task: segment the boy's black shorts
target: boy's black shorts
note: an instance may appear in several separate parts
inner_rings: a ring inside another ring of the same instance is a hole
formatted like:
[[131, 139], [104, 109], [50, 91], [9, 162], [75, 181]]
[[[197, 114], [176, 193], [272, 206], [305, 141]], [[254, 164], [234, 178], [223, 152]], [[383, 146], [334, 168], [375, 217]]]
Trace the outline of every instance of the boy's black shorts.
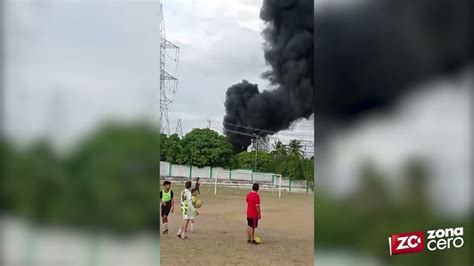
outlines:
[[171, 208], [171, 200], [169, 203], [168, 201], [166, 205], [163, 205], [162, 203], [161, 208], [161, 217], [166, 216], [168, 216], [170, 212]]
[[247, 217], [248, 226], [253, 228], [257, 228], [258, 224], [258, 218], [255, 218]]

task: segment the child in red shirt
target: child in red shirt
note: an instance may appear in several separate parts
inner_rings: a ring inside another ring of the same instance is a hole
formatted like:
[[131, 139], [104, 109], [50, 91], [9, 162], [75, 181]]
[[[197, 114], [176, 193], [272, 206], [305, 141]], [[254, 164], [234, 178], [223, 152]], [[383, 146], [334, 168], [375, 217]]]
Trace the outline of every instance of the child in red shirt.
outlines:
[[258, 183], [254, 183], [252, 187], [252, 191], [249, 192], [246, 197], [247, 207], [247, 220], [248, 226], [247, 231], [248, 239], [247, 243], [252, 244], [257, 244], [257, 243], [254, 239], [255, 232], [255, 228], [257, 228], [258, 224], [258, 220], [261, 219], [260, 204], [260, 198], [258, 192], [259, 188], [259, 184]]

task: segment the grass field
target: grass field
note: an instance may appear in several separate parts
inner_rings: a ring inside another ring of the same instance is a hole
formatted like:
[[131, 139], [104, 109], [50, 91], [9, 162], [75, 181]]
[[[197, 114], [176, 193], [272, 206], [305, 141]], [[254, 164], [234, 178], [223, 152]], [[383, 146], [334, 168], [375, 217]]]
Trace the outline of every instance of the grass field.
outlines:
[[262, 218], [259, 223], [257, 234], [263, 238], [264, 243], [258, 246], [247, 244], [246, 227], [247, 229], [245, 196], [248, 191], [247, 189], [228, 189], [218, 186], [218, 194], [214, 196], [214, 187], [208, 186], [202, 186], [200, 198], [204, 202], [203, 207], [199, 209], [200, 214], [196, 218], [194, 232], [188, 234], [189, 239], [185, 240], [179, 239], [176, 235], [178, 229], [182, 222], [179, 197], [183, 185], [175, 184], [171, 187], [175, 194], [175, 211], [169, 216], [169, 235], [160, 235], [160, 265], [169, 265], [313, 265], [314, 250], [313, 245], [314, 234], [313, 229], [313, 193], [294, 193], [282, 192], [282, 198], [278, 198], [278, 192], [260, 191]]

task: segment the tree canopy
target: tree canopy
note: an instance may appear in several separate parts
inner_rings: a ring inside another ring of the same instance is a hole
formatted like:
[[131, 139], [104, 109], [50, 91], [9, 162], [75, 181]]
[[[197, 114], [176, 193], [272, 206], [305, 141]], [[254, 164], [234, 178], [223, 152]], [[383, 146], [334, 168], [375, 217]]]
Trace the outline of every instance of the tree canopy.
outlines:
[[159, 218], [157, 207], [158, 198], [156, 193], [159, 182], [158, 162], [159, 158], [158, 147], [160, 139], [158, 130], [146, 125], [138, 124], [130, 125], [108, 124], [83, 139], [70, 154], [59, 156], [47, 141], [40, 141], [24, 149], [13, 147], [2, 148], [2, 163], [4, 167], [4, 178], [2, 184], [2, 211], [8, 211], [40, 223], [58, 224], [94, 228], [102, 228], [123, 232], [147, 229], [155, 229]]
[[288, 145], [284, 145], [281, 141], [274, 143], [272, 152], [260, 151], [245, 151], [237, 153], [233, 152], [231, 144], [227, 138], [210, 129], [194, 129], [181, 139], [176, 135], [167, 136], [162, 134], [160, 142], [162, 146], [161, 149], [161, 160], [176, 164], [188, 164], [199, 167], [209, 166], [239, 169], [251, 169], [258, 172], [270, 172], [280, 174], [293, 180], [306, 180], [311, 188], [313, 187], [314, 171], [314, 159], [303, 157], [302, 146], [298, 140], [292, 140]]

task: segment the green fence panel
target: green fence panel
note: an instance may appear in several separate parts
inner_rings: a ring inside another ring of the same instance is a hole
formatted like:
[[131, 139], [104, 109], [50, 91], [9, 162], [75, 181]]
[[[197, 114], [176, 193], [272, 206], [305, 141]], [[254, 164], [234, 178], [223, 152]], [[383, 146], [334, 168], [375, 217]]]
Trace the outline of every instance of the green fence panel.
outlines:
[[99, 249], [100, 247], [100, 236], [96, 235], [90, 236], [87, 242], [87, 257], [85, 265], [90, 266], [99, 266], [99, 262], [98, 264], [100, 251]]
[[30, 266], [28, 265], [33, 265], [34, 259], [34, 255], [36, 251], [37, 244], [36, 243], [36, 232], [32, 224], [28, 223], [27, 228], [27, 233], [25, 241], [25, 247], [23, 255], [23, 264], [21, 265]]
[[160, 265], [159, 254], [160, 256], [160, 244], [159, 239], [152, 239], [151, 247], [151, 255], [150, 264], [151, 266], [156, 265]]

